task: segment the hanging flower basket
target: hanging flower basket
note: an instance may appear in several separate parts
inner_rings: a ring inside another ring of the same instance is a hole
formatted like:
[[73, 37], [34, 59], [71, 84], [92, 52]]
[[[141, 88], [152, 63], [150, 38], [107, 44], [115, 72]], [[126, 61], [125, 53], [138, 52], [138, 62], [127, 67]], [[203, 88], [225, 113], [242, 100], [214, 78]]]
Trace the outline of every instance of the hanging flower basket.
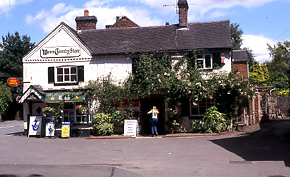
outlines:
[[80, 104], [76, 106], [76, 110], [81, 114], [87, 114], [88, 108], [81, 104]]
[[56, 110], [55, 109], [55, 108], [47, 106], [42, 109], [42, 113], [44, 117], [50, 116], [54, 114]]

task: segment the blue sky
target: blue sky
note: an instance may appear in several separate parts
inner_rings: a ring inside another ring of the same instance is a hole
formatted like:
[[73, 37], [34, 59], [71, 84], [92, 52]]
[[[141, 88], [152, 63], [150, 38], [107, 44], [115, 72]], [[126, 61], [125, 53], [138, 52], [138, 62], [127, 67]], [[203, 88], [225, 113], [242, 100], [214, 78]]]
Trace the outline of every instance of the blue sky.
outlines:
[[[82, 16], [85, 9], [89, 9], [90, 15], [95, 15], [98, 19], [97, 29], [103, 29], [107, 25], [115, 23], [115, 17], [121, 15], [126, 16], [141, 26], [146, 26], [163, 25], [167, 22], [174, 24], [178, 23], [178, 16], [175, 8], [176, 0], [65, 0], [0, 0], [0, 20], [1, 24], [0, 31], [0, 36], [6, 36], [8, 32], [13, 33], [17, 31], [22, 35], [27, 35], [31, 37], [31, 41], [38, 43], [44, 38], [62, 21], [75, 28], [75, 22], [74, 20], [76, 16]], [[223, 20], [229, 19], [231, 23], [238, 23], [243, 31], [244, 46], [252, 49], [257, 60], [261, 63], [271, 59], [267, 47], [267, 43], [273, 46], [279, 41], [290, 40], [290, 0], [205, 0], [187, 0], [190, 5], [189, 10], [189, 22], [199, 22]], [[173, 5], [163, 7], [163, 5]]]

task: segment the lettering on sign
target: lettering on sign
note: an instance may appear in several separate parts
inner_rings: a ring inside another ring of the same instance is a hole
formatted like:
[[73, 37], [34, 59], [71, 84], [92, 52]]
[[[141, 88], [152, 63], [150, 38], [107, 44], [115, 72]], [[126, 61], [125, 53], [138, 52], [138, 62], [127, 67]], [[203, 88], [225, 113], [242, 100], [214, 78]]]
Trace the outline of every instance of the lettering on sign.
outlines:
[[129, 136], [136, 137], [137, 135], [137, 120], [125, 120], [124, 127], [124, 136]]
[[9, 78], [7, 81], [8, 85], [13, 86], [11, 87], [15, 87], [19, 85], [20, 83], [20, 81], [16, 78]]
[[42, 48], [40, 51], [40, 56], [43, 58], [49, 58], [66, 57], [79, 57], [81, 55], [81, 51], [79, 47], [56, 47], [54, 48]]

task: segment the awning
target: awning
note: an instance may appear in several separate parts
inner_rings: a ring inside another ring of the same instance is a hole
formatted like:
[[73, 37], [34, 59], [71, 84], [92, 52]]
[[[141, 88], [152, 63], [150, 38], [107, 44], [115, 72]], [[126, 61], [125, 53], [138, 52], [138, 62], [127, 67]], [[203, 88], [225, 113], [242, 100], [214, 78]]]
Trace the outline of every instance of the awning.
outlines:
[[46, 92], [45, 98], [45, 102], [48, 103], [58, 103], [62, 101], [67, 102], [81, 102], [85, 101], [85, 97], [82, 92]]

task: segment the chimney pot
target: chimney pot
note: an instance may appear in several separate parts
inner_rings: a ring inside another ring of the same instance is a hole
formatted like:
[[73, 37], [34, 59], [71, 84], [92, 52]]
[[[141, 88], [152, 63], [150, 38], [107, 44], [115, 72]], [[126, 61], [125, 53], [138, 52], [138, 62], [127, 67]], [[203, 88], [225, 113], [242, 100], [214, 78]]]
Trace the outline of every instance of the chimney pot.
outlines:
[[84, 16], [89, 16], [89, 11], [88, 10], [84, 10]]

